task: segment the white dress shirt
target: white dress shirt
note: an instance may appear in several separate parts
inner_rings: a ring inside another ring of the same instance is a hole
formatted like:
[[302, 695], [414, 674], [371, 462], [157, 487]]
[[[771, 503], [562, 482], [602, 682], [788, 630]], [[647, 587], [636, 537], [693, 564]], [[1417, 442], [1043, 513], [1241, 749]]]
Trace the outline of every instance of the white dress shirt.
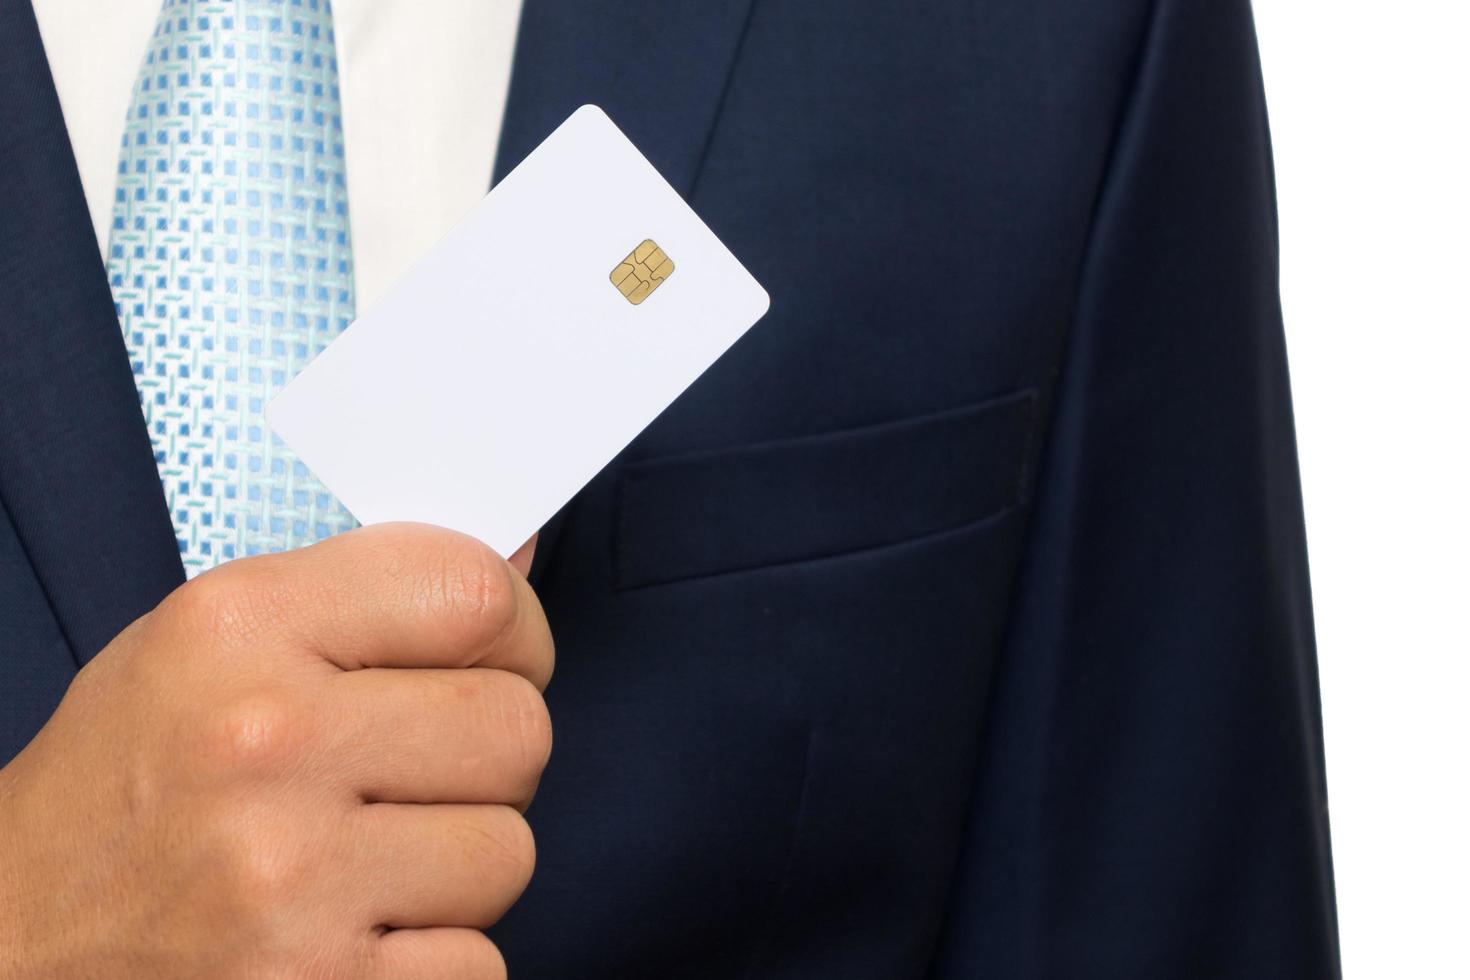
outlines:
[[[363, 311], [485, 194], [489, 185], [509, 81], [521, 0], [333, 0], [338, 56], [357, 309]], [[133, 85], [161, 6], [161, 0], [32, 0], [101, 251], [107, 247], [121, 139]]]

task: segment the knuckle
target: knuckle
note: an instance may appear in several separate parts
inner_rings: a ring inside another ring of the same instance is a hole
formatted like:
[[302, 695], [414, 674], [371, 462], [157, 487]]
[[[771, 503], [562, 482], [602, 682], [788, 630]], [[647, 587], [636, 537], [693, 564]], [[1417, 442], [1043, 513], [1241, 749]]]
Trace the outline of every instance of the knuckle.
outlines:
[[477, 646], [491, 645], [516, 621], [518, 597], [510, 566], [486, 546], [465, 536], [456, 535], [443, 541], [431, 562], [426, 591], [431, 610], [460, 634], [467, 645]]
[[504, 957], [496, 944], [487, 939], [485, 953], [482, 976], [486, 980], [507, 980], [508, 976], [507, 967]]
[[212, 714], [206, 722], [198, 742], [205, 760], [212, 769], [226, 777], [281, 768], [298, 753], [311, 734], [313, 714], [281, 691], [256, 691], [235, 696]]
[[230, 637], [239, 637], [251, 634], [261, 621], [266, 596], [249, 569], [221, 566], [182, 585], [170, 595], [161, 608], [193, 634], [214, 641]]
[[513, 739], [514, 757], [524, 780], [522, 799], [530, 799], [550, 758], [553, 738], [550, 714], [541, 692], [528, 680], [516, 674], [509, 673], [501, 700], [501, 709], [508, 737]]
[[495, 817], [472, 825], [467, 849], [476, 864], [486, 869], [492, 879], [503, 883], [504, 890], [519, 894], [530, 881], [536, 864], [536, 850], [533, 832], [523, 817], [513, 810], [497, 808]]
[[231, 914], [246, 933], [263, 937], [280, 935], [295, 904], [311, 874], [301, 849], [293, 846], [290, 834], [274, 824], [241, 818], [227, 822], [221, 833], [225, 834], [223, 867]]
[[207, 627], [222, 615], [227, 615], [231, 608], [229, 591], [222, 586], [225, 576], [210, 574], [190, 580], [173, 592], [166, 601], [164, 609], [173, 616], [192, 624], [197, 624]]
[[208, 975], [223, 977], [266, 977], [299, 980], [363, 974], [349, 970], [359, 949], [344, 931], [330, 927], [332, 919], [323, 919], [322, 876], [341, 852], [323, 838], [318, 824], [299, 811], [239, 805], [238, 799], [220, 800], [199, 830], [203, 873], [209, 875], [209, 887], [197, 912], [206, 921], [229, 923], [229, 941], [221, 943], [220, 960]]
[[544, 611], [537, 600], [535, 604], [536, 633], [539, 641], [535, 647], [535, 655], [531, 668], [531, 677], [538, 687], [544, 689], [550, 682], [554, 672], [556, 657], [554, 639]]
[[298, 933], [293, 942], [277, 955], [277, 962], [266, 964], [260, 963], [260, 953], [253, 956], [246, 972], [241, 976], [256, 980], [266, 977], [276, 980], [333, 980], [344, 977], [358, 977], [372, 975], [369, 971], [369, 958], [364, 949], [351, 949], [350, 944], [340, 941], [325, 941], [319, 933], [304, 937]]
[[314, 937], [309, 946], [286, 975], [293, 980], [334, 980], [341, 977], [363, 977], [368, 958], [364, 950], [351, 948], [351, 944], [344, 942], [322, 942], [320, 937]]

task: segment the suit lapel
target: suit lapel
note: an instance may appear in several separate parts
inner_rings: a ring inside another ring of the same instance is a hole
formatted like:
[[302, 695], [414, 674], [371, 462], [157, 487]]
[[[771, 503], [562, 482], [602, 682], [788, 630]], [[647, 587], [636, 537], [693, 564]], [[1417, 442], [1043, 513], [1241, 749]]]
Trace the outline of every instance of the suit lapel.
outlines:
[[675, 188], [687, 195], [696, 176], [747, 21], [752, 0], [642, 0], [635, 4], [611, 0], [525, 0], [496, 168], [497, 181], [581, 104], [601, 105]]
[[0, 4], [0, 33], [7, 51], [0, 63], [0, 376], [0, 494], [78, 663], [83, 665], [126, 624], [152, 607], [184, 577], [120, 329], [31, 4], [19, 0]]
[[[573, 111], [587, 102], [601, 106], [679, 192], [687, 197], [693, 189], [754, 0], [704, 0], [695, 6], [684, 0], [645, 0], [633, 5], [612, 0], [525, 0], [497, 158], [496, 183]], [[537, 585], [553, 553], [566, 514], [562, 511], [543, 528], [530, 578]]]

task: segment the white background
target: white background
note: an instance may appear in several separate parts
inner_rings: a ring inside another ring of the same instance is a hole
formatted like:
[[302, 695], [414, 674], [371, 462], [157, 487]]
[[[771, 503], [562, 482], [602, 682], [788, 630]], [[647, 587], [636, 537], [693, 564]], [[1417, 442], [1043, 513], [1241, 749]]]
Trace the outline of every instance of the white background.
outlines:
[[1324, 705], [1328, 777], [1344, 967], [1348, 978], [1470, 977], [1464, 937], [1470, 926], [1470, 820], [1466, 787], [1470, 774], [1470, 521], [1470, 157], [1470, 4], [1462, 0], [1257, 0], [1255, 6], [1276, 150], [1282, 241], [1282, 284], [1303, 478]]

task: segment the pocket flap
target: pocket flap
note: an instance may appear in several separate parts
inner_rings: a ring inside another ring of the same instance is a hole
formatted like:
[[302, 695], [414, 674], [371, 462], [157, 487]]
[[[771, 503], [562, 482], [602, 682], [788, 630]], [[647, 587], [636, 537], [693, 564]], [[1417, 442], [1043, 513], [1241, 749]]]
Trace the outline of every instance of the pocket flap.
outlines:
[[718, 450], [654, 458], [629, 464], [624, 468], [613, 561], [614, 588], [631, 588], [878, 547], [975, 523], [1020, 502], [1024, 492], [1026, 451], [1034, 414], [1035, 392], [1027, 390], [972, 406], [865, 427]]

